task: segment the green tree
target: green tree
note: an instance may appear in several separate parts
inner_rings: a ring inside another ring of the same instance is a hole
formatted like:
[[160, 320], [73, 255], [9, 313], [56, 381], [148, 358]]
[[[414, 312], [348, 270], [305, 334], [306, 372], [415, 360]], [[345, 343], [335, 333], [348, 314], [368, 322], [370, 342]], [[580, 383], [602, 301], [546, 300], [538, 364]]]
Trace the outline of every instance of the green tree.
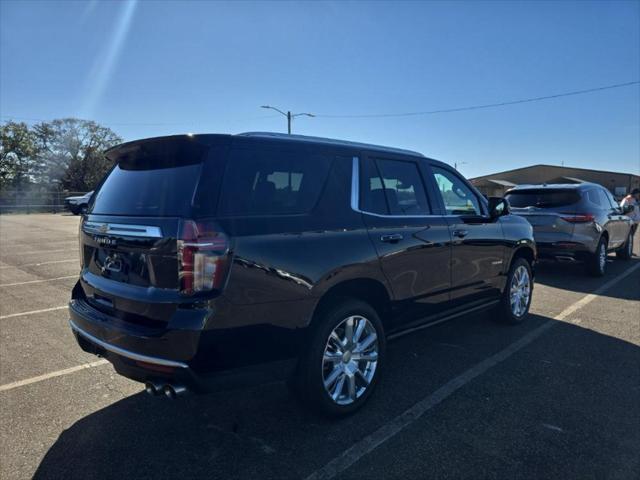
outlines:
[[10, 187], [8, 186], [17, 187], [32, 182], [34, 178], [38, 173], [39, 167], [36, 157], [37, 149], [35, 135], [26, 123], [9, 121], [0, 126], [0, 188]]
[[71, 118], [65, 118], [37, 124], [32, 128], [36, 139], [38, 159], [43, 168], [42, 180], [48, 183], [56, 181], [60, 181], [64, 188], [74, 191], [84, 191], [93, 189], [113, 164], [102, 154], [105, 150], [123, 141], [111, 128], [100, 126], [96, 122]]

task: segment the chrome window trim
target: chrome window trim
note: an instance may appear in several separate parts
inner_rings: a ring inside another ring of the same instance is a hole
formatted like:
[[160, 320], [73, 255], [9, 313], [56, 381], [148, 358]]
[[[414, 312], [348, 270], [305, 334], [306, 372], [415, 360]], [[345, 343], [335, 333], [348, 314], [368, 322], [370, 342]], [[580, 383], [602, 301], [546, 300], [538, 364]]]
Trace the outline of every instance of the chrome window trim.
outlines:
[[72, 330], [89, 341], [108, 351], [133, 360], [163, 366], [179, 368], [189, 368], [186, 363], [154, 357], [136, 353], [111, 344], [103, 341], [83, 330], [74, 323], [73, 320], [69, 320]]
[[446, 217], [449, 215], [437, 215], [433, 214], [427, 215], [388, 215], [365, 211], [359, 208], [359, 184], [360, 180], [359, 173], [359, 157], [355, 156], [352, 159], [352, 171], [351, 194], [351, 208], [356, 212], [367, 215], [382, 218], [394, 218], [398, 219], [407, 218], [439, 218]]
[[160, 228], [156, 226], [150, 226], [127, 224], [119, 224], [99, 222], [87, 221], [82, 226], [82, 228], [85, 233], [106, 235], [116, 235], [133, 237], [156, 238], [162, 238], [162, 232]]

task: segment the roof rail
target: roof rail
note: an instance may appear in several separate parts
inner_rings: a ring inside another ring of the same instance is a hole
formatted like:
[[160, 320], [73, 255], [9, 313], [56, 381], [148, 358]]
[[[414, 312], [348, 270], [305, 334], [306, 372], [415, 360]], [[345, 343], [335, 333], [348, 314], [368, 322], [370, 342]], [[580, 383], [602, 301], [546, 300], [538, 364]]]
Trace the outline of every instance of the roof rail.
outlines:
[[277, 133], [271, 132], [245, 132], [236, 135], [240, 136], [279, 139], [313, 143], [321, 143], [325, 144], [359, 148], [371, 149], [395, 153], [424, 157], [424, 155], [418, 152], [405, 149], [377, 145], [329, 138], [290, 134]]

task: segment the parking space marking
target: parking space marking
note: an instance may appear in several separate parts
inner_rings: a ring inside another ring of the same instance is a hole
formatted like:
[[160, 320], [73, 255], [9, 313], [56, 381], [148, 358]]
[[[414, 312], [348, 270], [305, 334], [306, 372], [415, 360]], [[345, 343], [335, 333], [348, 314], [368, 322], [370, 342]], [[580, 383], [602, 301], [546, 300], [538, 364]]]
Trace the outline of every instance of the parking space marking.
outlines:
[[[16, 256], [31, 254], [55, 253], [60, 253], [67, 252], [71, 249], [61, 249], [57, 250], [40, 250], [21, 252], [12, 252], [11, 255], [15, 257]], [[5, 255], [9, 255], [7, 254], [2, 254]]]
[[46, 282], [59, 280], [72, 278], [76, 278], [79, 276], [77, 275], [71, 275], [67, 276], [55, 277], [54, 278], [34, 280], [20, 282], [4, 284], [0, 284], [0, 287], [7, 287], [24, 285], [29, 284], [42, 283]]
[[0, 392], [9, 390], [57, 377], [77, 372], [83, 370], [103, 365], [109, 363], [105, 358], [97, 361], [79, 365], [65, 369], [52, 372], [23, 380], [12, 382], [4, 385], [0, 385]]
[[308, 476], [306, 480], [332, 479], [391, 438], [424, 415], [428, 411], [446, 399], [473, 380], [531, 343], [548, 330], [575, 312], [593, 301], [599, 295], [624, 279], [640, 268], [639, 262], [605, 284], [568, 307], [558, 314], [501, 351], [487, 358], [451, 380], [431, 394], [415, 404], [407, 410], [382, 426], [371, 434], [351, 446], [342, 453]]
[[0, 319], [4, 319], [35, 314], [48, 312], [60, 310], [69, 308], [67, 304], [63, 306], [49, 308], [30, 311], [10, 314], [6, 315], [0, 315]]
[[35, 263], [22, 264], [18, 265], [6, 265], [0, 266], [0, 269], [13, 268], [20, 268], [25, 267], [38, 266], [63, 263], [80, 262], [76, 257], [72, 259], [68, 259], [51, 261]]

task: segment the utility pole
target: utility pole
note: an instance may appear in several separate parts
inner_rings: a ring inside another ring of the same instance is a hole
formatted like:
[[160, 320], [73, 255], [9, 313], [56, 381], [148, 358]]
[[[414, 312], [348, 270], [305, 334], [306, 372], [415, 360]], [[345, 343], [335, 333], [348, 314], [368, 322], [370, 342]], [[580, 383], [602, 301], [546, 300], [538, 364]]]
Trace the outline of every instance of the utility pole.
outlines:
[[458, 170], [458, 166], [460, 166], [468, 164], [469, 163], [464, 161], [462, 162], [454, 162], [454, 169], [457, 170]]
[[295, 117], [302, 116], [315, 117], [315, 115], [308, 113], [298, 113], [292, 114], [291, 111], [287, 111], [286, 113], [278, 108], [267, 105], [263, 105], [261, 108], [274, 110], [283, 115], [287, 118], [287, 131], [290, 136], [291, 132], [291, 125], [292, 121]]

